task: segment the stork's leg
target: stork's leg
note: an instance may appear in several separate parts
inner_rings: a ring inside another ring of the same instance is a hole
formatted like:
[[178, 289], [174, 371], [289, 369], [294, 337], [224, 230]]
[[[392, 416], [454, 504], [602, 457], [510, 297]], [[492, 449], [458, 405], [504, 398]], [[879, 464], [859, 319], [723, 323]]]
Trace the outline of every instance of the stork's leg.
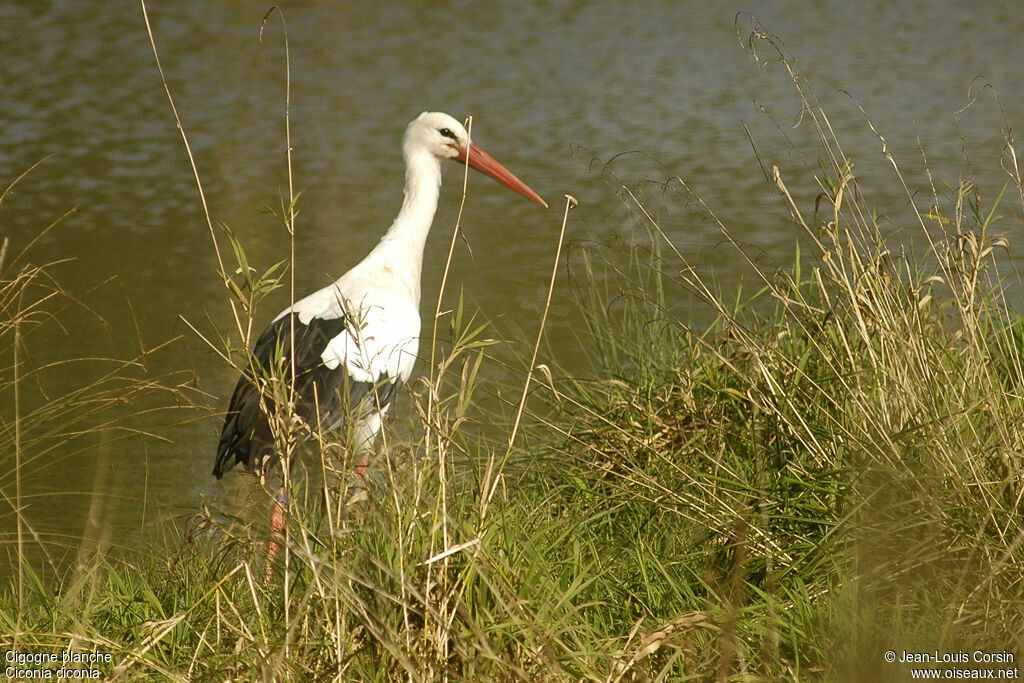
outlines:
[[355, 473], [351, 480], [348, 497], [345, 505], [347, 513], [352, 513], [355, 506], [367, 500], [368, 496], [367, 490], [368, 488], [367, 471], [369, 459], [369, 454], [365, 452], [358, 455]]
[[355, 441], [355, 447], [356, 467], [354, 481], [345, 507], [350, 507], [367, 500], [369, 483], [367, 473], [370, 458], [375, 449], [375, 440], [381, 429], [383, 416], [386, 412], [386, 406], [383, 411], [370, 413], [356, 428]]
[[274, 564], [280, 548], [280, 543], [283, 539], [287, 510], [287, 495], [283, 485], [275, 496], [275, 502], [272, 508], [270, 517], [271, 539], [268, 543], [268, 550], [265, 570], [266, 574], [266, 582], [272, 580], [274, 571]]

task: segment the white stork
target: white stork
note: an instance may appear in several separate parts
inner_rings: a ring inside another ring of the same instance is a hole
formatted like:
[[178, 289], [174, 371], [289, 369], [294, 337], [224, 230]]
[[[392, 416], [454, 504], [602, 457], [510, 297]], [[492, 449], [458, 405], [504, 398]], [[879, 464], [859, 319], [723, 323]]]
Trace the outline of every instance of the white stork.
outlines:
[[[363, 453], [372, 446], [399, 385], [410, 378], [417, 355], [421, 324], [419, 312], [422, 262], [425, 243], [437, 207], [441, 180], [441, 162], [447, 158], [469, 165], [529, 199], [547, 207], [543, 199], [477, 145], [470, 142], [468, 132], [455, 118], [440, 112], [424, 112], [411, 122], [404, 133], [402, 147], [406, 169], [403, 207], [377, 246], [359, 263], [333, 283], [301, 299], [280, 313], [260, 336], [253, 349], [247, 371], [239, 378], [229, 405], [212, 474], [219, 478], [239, 462], [248, 470], [264, 473], [279, 459], [266, 415], [274, 411], [273, 399], [260, 393], [253, 377], [268, 374], [279, 348], [287, 368], [293, 326], [296, 379], [296, 412], [310, 427], [335, 432], [354, 417], [355, 448]], [[272, 524], [279, 532], [283, 525], [283, 509], [276, 505]], [[283, 488], [277, 500], [285, 505]]]

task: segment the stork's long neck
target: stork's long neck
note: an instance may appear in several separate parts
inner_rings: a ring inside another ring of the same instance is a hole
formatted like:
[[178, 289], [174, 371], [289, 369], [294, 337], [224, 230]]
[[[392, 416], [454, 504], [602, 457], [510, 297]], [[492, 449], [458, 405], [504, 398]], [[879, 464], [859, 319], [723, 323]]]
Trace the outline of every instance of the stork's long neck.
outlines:
[[437, 207], [441, 182], [441, 161], [427, 151], [419, 151], [406, 155], [406, 166], [404, 200], [400, 211], [389, 229], [368, 257], [367, 261], [373, 260], [376, 265], [392, 272], [410, 287], [418, 305], [420, 297], [420, 281], [425, 244]]

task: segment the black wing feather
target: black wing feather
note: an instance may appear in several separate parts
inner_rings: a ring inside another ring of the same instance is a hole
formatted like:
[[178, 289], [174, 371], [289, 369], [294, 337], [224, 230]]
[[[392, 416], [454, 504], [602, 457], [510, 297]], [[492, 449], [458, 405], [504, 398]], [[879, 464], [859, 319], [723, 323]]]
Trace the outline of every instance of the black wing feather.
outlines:
[[[254, 364], [260, 376], [268, 376], [279, 347], [286, 368], [291, 325], [294, 321], [297, 401], [296, 412], [310, 425], [320, 424], [325, 431], [334, 431], [344, 424], [348, 406], [356, 406], [375, 389], [373, 384], [355, 381], [348, 377], [344, 364], [332, 369], [323, 364], [321, 356], [329, 341], [346, 330], [346, 318], [312, 318], [308, 324], [302, 324], [296, 312], [272, 322], [258, 339], [253, 349], [249, 366], [239, 379], [232, 395], [222, 431], [213, 473], [218, 478], [237, 464], [242, 463], [249, 472], [277, 460], [276, 448], [266, 415], [274, 410], [273, 397], [261, 397], [254, 379]], [[378, 410], [391, 402], [399, 382], [383, 379], [375, 393]], [[316, 404], [321, 409], [317, 420], [313, 418]]]

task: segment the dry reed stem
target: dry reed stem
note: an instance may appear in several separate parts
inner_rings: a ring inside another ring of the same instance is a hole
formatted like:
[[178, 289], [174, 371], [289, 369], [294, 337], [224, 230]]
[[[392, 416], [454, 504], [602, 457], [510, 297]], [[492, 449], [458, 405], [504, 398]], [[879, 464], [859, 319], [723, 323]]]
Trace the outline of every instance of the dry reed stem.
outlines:
[[[228, 274], [216, 236], [204, 189], [186, 132], [169, 87], [158, 52], [145, 0], [140, 0], [142, 11], [147, 33], [161, 80], [186, 151], [193, 174], [210, 237], [214, 248], [219, 270], [225, 285], [230, 291]], [[233, 316], [241, 336], [247, 337], [233, 299], [229, 299]]]
[[512, 452], [525, 408], [532, 379], [550, 308], [557, 277], [566, 231], [569, 212], [579, 204], [573, 196], [565, 194], [566, 200], [560, 227], [559, 237], [555, 251], [554, 262], [536, 339], [532, 351], [521, 395], [517, 407], [506, 450], [500, 462], [496, 468], [493, 454], [488, 460], [488, 465], [482, 481], [480, 507], [480, 521], [486, 518], [487, 510], [501, 480], [501, 476], [508, 459]]

